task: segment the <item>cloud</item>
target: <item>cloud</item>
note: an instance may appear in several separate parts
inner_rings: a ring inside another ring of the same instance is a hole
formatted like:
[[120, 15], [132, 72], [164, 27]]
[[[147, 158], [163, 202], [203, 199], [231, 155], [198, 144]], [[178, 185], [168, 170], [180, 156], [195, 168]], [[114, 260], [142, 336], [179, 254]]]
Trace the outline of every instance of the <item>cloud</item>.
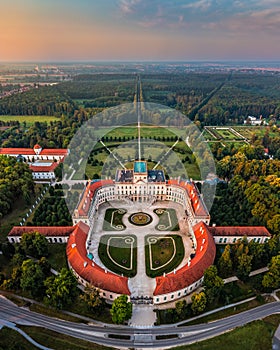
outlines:
[[141, 0], [120, 0], [119, 3], [119, 7], [122, 13], [125, 15], [136, 12], [135, 11], [135, 6], [140, 3]]
[[225, 0], [152, 0], [119, 0], [118, 4], [122, 14], [125, 18], [124, 24], [130, 25], [132, 21], [135, 28], [152, 28], [160, 32], [161, 31], [171, 30], [175, 32], [193, 35], [208, 35], [212, 34], [227, 37], [236, 35], [240, 36], [257, 35], [263, 36], [263, 33], [269, 33], [273, 34], [280, 30], [280, 0], [235, 0], [231, 1]]
[[182, 5], [182, 8], [188, 9], [192, 9], [205, 11], [211, 7], [212, 3], [212, 1], [210, 0], [198, 0], [200, 1], [190, 2], [192, 3]]

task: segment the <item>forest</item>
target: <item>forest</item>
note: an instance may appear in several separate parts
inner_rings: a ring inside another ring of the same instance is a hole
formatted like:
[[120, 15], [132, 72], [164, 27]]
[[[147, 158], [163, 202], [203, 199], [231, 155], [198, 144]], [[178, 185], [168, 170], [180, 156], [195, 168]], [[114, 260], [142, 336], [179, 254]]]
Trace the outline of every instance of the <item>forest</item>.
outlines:
[[[232, 225], [243, 226], [252, 225], [263, 225], [267, 227], [273, 235], [278, 233], [280, 229], [280, 163], [279, 159], [271, 159], [267, 158], [259, 159], [249, 159], [241, 150], [232, 155], [227, 155], [217, 162], [217, 175], [227, 181], [218, 184], [215, 200], [211, 210], [211, 222], [220, 225]], [[248, 146], [247, 148], [252, 148], [255, 146]]]
[[75, 106], [73, 102], [69, 97], [58, 90], [56, 86], [42, 86], [33, 88], [25, 92], [14, 94], [5, 98], [0, 99], [0, 115], [36, 115], [61, 116], [62, 114], [66, 115], [70, 115], [74, 113]]
[[30, 203], [31, 196], [34, 191], [34, 185], [31, 172], [27, 164], [21, 162], [17, 162], [15, 158], [9, 158], [5, 156], [0, 156], [0, 219], [12, 211], [14, 204], [22, 199], [26, 203]]
[[[191, 119], [199, 121], [202, 125], [213, 125], [240, 124], [250, 115], [258, 117], [279, 119], [280, 106], [279, 89], [279, 75], [268, 73], [250, 73], [228, 71], [230, 72], [189, 72], [178, 74], [165, 73], [141, 74], [141, 78], [144, 102], [161, 104], [178, 110]], [[71, 80], [63, 82], [50, 86], [41, 86], [37, 85], [28, 91], [0, 99], [0, 115], [49, 115], [70, 117], [85, 107], [90, 115], [90, 109], [111, 107], [124, 103], [133, 102], [136, 86], [136, 73], [126, 74], [119, 74], [84, 74], [74, 75]]]

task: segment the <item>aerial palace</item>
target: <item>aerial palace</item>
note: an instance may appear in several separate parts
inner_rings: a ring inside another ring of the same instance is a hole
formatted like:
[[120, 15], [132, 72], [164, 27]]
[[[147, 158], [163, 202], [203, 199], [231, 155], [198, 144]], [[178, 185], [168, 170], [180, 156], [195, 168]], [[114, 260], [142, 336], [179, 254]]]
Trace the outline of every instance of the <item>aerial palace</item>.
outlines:
[[17, 226], [12, 229], [8, 236], [9, 241], [14, 243], [19, 242], [24, 232], [38, 231], [53, 243], [67, 243], [66, 251], [69, 267], [83, 286], [89, 284], [98, 288], [102, 297], [108, 301], [112, 301], [121, 294], [127, 294], [132, 302], [160, 304], [182, 298], [202, 285], [204, 270], [214, 263], [216, 251], [216, 244], [231, 244], [245, 236], [250, 240], [264, 244], [271, 236], [265, 227], [222, 227], [210, 226], [210, 216], [202, 197], [193, 181], [181, 179], [166, 179], [164, 170], [148, 170], [146, 161], [134, 161], [132, 169], [117, 169], [115, 179], [89, 181], [85, 187], [72, 216], [73, 227], [43, 227]]

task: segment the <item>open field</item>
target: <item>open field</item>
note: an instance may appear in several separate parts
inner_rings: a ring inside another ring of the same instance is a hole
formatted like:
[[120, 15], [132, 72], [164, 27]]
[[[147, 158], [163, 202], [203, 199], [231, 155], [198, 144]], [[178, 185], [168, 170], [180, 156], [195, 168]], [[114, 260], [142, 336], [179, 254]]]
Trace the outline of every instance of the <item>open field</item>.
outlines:
[[13, 121], [17, 121], [21, 123], [26, 122], [26, 125], [29, 126], [35, 123], [36, 122], [45, 122], [49, 123], [52, 121], [59, 121], [60, 119], [60, 118], [53, 116], [25, 116], [17, 115], [19, 116], [0, 115], [0, 121], [8, 122]]
[[[170, 137], [178, 135], [179, 136], [184, 137], [186, 134], [185, 128], [179, 129], [180, 128], [168, 127], [154, 126], [141, 126], [141, 137], [151, 137], [156, 139], [158, 137]], [[120, 126], [122, 127], [113, 126], [113, 131], [111, 127], [101, 127], [95, 130], [94, 134], [100, 137], [104, 136], [110, 137], [114, 140], [120, 137], [137, 137], [137, 126]]]

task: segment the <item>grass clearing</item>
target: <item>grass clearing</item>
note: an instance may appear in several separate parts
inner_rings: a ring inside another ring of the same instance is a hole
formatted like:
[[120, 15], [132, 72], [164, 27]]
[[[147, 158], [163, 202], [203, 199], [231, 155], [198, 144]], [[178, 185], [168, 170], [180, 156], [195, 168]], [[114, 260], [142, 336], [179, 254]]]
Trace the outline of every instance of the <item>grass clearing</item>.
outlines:
[[26, 125], [29, 126], [35, 123], [36, 122], [47, 122], [48, 124], [52, 121], [59, 121], [60, 119], [60, 118], [53, 116], [29, 116], [15, 115], [17, 116], [11, 115], [0, 115], [0, 121], [8, 122], [13, 121], [17, 121], [21, 123], [26, 122]]
[[[175, 152], [170, 152], [166, 159], [163, 161], [162, 157], [174, 144], [177, 134], [184, 136], [185, 130], [178, 130], [175, 135], [172, 130], [175, 132], [176, 128], [150, 127], [141, 127], [141, 136], [146, 140], [142, 140], [143, 154], [145, 154], [147, 159], [150, 159], [156, 163], [161, 159], [166, 174], [172, 177], [184, 176], [185, 171], [187, 176], [196, 180], [200, 180], [200, 171], [191, 151], [185, 142], [181, 141], [177, 143], [173, 150]], [[135, 146], [137, 143], [137, 129], [133, 126], [123, 127], [112, 129], [108, 128], [101, 128], [96, 131], [98, 137], [103, 137], [106, 145], [114, 154], [119, 159], [127, 166], [130, 161], [134, 159], [137, 153]], [[95, 146], [86, 166], [86, 174], [88, 178], [99, 177], [103, 176], [114, 178], [116, 169], [119, 165], [112, 156], [108, 154], [104, 147], [98, 142]], [[83, 177], [83, 174], [74, 174], [74, 180]], [[108, 130], [107, 134], [104, 130]]]
[[61, 319], [72, 322], [81, 323], [88, 322], [78, 316], [80, 315], [95, 320], [102, 322], [108, 323], [112, 323], [111, 316], [109, 311], [109, 307], [106, 306], [103, 308], [101, 313], [96, 313], [89, 311], [85, 302], [78, 297], [74, 303], [67, 308], [67, 312], [71, 312], [77, 316], [68, 314], [62, 311], [57, 310], [46, 306], [41, 304], [33, 304], [29, 306], [30, 310], [44, 315]]

